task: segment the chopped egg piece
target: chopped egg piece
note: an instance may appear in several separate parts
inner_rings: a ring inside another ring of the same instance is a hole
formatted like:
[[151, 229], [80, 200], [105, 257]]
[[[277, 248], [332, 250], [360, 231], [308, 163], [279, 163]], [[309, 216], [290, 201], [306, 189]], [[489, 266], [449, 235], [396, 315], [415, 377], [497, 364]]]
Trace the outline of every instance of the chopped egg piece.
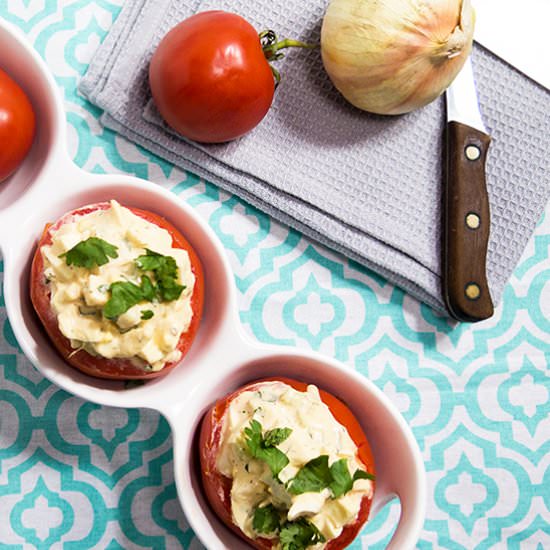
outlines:
[[86, 305], [91, 306], [104, 306], [107, 302], [109, 298], [108, 290], [109, 284], [101, 277], [92, 274], [89, 277], [86, 285], [82, 288], [82, 292]]
[[327, 499], [330, 497], [330, 492], [327, 488], [319, 492], [308, 492], [295, 496], [287, 515], [288, 520], [293, 521], [302, 516], [311, 516], [320, 512]]
[[71, 302], [76, 300], [81, 296], [82, 292], [82, 288], [76, 283], [68, 283], [63, 290], [63, 294], [61, 298], [68, 302]]
[[137, 305], [132, 307], [116, 319], [116, 323], [120, 329], [124, 330], [128, 330], [135, 326], [139, 324], [141, 320], [141, 314], [142, 306]]

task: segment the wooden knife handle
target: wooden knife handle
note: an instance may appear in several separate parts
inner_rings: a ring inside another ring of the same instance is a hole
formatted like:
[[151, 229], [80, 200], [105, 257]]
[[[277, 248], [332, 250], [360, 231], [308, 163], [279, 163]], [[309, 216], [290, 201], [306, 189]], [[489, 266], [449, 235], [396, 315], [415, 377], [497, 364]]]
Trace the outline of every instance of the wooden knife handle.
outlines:
[[447, 170], [444, 196], [443, 277], [443, 294], [448, 309], [452, 316], [459, 320], [473, 322], [486, 319], [492, 316], [494, 309], [487, 282], [486, 271], [486, 259], [490, 227], [489, 201], [486, 187], [485, 164], [490, 141], [490, 136], [473, 128], [455, 121], [447, 123]]

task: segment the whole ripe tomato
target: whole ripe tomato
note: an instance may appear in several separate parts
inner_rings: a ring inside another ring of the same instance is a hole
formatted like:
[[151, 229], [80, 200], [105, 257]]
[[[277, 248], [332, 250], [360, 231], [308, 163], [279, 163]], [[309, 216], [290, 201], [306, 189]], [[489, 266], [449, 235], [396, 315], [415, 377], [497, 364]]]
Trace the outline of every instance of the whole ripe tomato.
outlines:
[[13, 79], [0, 69], [0, 183], [14, 172], [26, 156], [32, 144], [35, 130], [35, 116], [30, 102], [26, 95]]
[[[166, 363], [160, 371], [145, 372], [127, 359], [110, 359], [92, 355], [83, 350], [77, 352], [72, 348], [69, 340], [60, 331], [55, 313], [50, 304], [51, 293], [44, 276], [44, 261], [40, 251], [41, 247], [52, 244], [52, 236], [63, 224], [73, 220], [75, 216], [83, 215], [99, 210], [108, 209], [111, 204], [104, 202], [74, 210], [66, 214], [52, 225], [47, 225], [38, 243], [31, 267], [30, 288], [31, 300], [35, 310], [52, 342], [65, 361], [74, 367], [94, 377], [125, 380], [154, 378], [165, 374], [175, 367], [179, 362]], [[177, 348], [182, 353], [182, 357], [187, 353], [196, 335], [202, 314], [204, 293], [204, 278], [201, 263], [195, 251], [178, 230], [162, 217], [149, 211], [127, 207], [136, 215], [168, 231], [172, 238], [172, 247], [186, 250], [189, 256], [192, 271], [195, 277], [195, 284], [191, 300], [193, 316], [187, 331], [182, 333]]]
[[151, 60], [149, 71], [150, 86], [155, 103], [164, 120], [177, 132], [186, 138], [205, 143], [225, 142], [237, 138], [252, 129], [264, 118], [272, 103], [275, 88], [273, 73], [264, 53], [257, 30], [239, 15], [222, 11], [209, 11], [196, 14], [185, 20], [172, 29], [160, 43]]
[[[216, 463], [220, 448], [224, 416], [232, 400], [245, 391], [254, 391], [259, 385], [268, 381], [280, 381], [304, 393], [307, 389], [307, 383], [283, 377], [277, 377], [258, 380], [239, 389], [216, 402], [206, 414], [202, 422], [199, 441], [199, 449], [203, 486], [208, 501], [216, 514], [229, 528], [254, 547], [263, 550], [270, 550], [274, 544], [273, 540], [259, 537], [253, 540], [246, 536], [232, 521], [231, 502], [230, 496], [232, 480], [224, 476], [218, 471]], [[358, 449], [358, 456], [369, 473], [375, 474], [374, 461], [370, 447], [362, 428], [352, 412], [344, 403], [331, 394], [319, 388], [320, 399], [328, 406], [335, 419], [345, 427]], [[340, 536], [329, 541], [324, 547], [330, 550], [341, 550], [352, 542], [368, 518], [372, 499], [364, 496], [356, 521], [345, 526]]]

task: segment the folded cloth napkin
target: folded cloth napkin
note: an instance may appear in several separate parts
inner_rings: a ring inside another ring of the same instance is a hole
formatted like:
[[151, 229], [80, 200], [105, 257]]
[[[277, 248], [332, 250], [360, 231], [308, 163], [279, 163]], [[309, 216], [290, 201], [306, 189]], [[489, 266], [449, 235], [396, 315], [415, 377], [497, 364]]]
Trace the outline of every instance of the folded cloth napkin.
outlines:
[[[173, 163], [239, 196], [278, 219], [368, 267], [441, 312], [445, 311], [440, 286], [440, 254], [442, 169], [445, 110], [443, 98], [415, 112], [400, 117], [385, 117], [367, 114], [350, 106], [335, 90], [323, 69], [319, 49], [290, 51], [277, 65], [283, 77], [271, 109], [260, 125], [244, 137], [228, 144], [202, 145], [177, 137], [166, 127], [152, 103], [147, 77], [148, 62], [157, 44], [169, 29], [198, 10], [223, 9], [241, 14], [259, 30], [271, 27], [281, 37], [290, 37], [317, 44], [327, 0], [128, 0], [105, 40], [96, 53], [79, 87], [83, 94], [103, 110], [102, 123]], [[550, 126], [550, 97], [548, 92], [476, 44], [473, 59], [482, 114], [492, 136], [487, 168], [492, 219], [488, 259], [488, 279], [494, 301], [499, 302], [505, 285], [543, 211], [550, 194], [549, 146]]]

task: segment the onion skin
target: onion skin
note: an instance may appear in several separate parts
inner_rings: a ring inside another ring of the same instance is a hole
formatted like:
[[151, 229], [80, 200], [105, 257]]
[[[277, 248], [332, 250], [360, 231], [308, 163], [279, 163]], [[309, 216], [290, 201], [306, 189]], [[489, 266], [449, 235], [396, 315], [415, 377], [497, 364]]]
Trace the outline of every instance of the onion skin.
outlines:
[[379, 114], [396, 115], [406, 113], [424, 106], [440, 96], [461, 69], [472, 47], [475, 16], [470, 0], [332, 0], [325, 14], [321, 31], [321, 50], [324, 66], [334, 85], [351, 104], [363, 110]]

